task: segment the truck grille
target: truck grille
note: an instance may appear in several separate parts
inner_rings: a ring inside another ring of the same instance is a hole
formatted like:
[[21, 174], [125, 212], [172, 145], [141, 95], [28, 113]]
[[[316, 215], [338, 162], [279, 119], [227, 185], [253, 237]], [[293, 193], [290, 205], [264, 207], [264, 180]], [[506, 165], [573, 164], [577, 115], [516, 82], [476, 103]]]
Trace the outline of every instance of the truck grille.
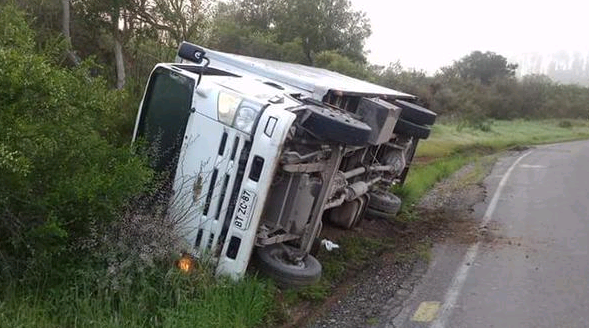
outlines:
[[226, 241], [228, 231], [231, 224], [241, 185], [243, 180], [251, 146], [251, 142], [232, 131], [227, 131], [221, 136], [216, 160], [209, 181], [205, 184], [208, 188], [201, 193], [205, 198], [202, 204], [202, 214], [200, 218], [194, 245], [199, 253], [214, 254], [216, 257]]
[[[245, 173], [245, 169], [249, 155], [251, 144], [250, 142], [246, 142], [242, 149], [240, 156], [239, 161], [236, 179], [232, 189], [231, 194], [230, 200], [228, 204], [223, 225], [221, 232], [221, 236], [220, 240], [224, 241], [227, 235], [227, 232], [230, 226], [239, 194], [239, 192]], [[222, 241], [218, 244], [221, 245]]]

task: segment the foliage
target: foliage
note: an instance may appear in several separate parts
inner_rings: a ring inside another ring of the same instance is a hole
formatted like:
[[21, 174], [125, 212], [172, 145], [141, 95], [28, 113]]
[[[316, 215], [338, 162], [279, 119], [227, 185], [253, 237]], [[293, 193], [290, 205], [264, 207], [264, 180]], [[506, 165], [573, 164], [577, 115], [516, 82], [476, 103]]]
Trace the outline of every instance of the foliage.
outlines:
[[489, 123], [489, 119], [548, 118], [587, 118], [589, 114], [589, 95], [588, 88], [575, 85], [564, 85], [556, 84], [544, 75], [534, 75], [524, 76], [520, 81], [514, 78], [515, 65], [508, 63], [502, 56], [491, 53], [474, 52], [449, 66], [443, 68], [434, 76], [428, 76], [423, 72], [403, 69], [399, 63], [392, 64], [378, 74], [378, 84], [417, 95], [424, 106], [445, 117], [449, 117], [461, 122], [457, 128], [473, 127], [485, 130], [493, 129]]
[[[157, 183], [141, 158], [131, 154], [128, 145], [136, 110], [148, 75], [155, 63], [172, 60], [179, 41], [187, 40], [219, 50], [322, 67], [420, 96], [421, 103], [456, 124], [434, 126], [433, 138], [419, 145], [418, 156], [452, 156], [431, 165], [413, 167], [402, 193], [411, 205], [436, 181], [452, 173], [473, 154], [517, 145], [588, 137], [586, 122], [589, 112], [589, 93], [586, 87], [556, 84], [544, 76], [527, 76], [518, 81], [514, 77], [515, 66], [500, 55], [489, 52], [473, 52], [433, 76], [393, 63], [385, 68], [368, 65], [363, 47], [371, 28], [363, 12], [354, 11], [349, 0], [236, 0], [213, 2], [206, 0], [71, 0], [71, 46], [60, 34], [62, 9], [57, 2], [38, 0], [3, 0], [20, 5], [26, 15], [9, 5], [0, 7], [0, 205], [0, 326], [49, 327], [93, 326], [100, 327], [165, 327], [169, 326], [248, 327], [265, 325], [265, 313], [272, 308], [273, 286], [254, 277], [239, 283], [214, 280], [210, 268], [199, 266], [197, 271], [185, 276], [171, 268], [170, 253], [178, 246], [169, 221], [162, 212], [166, 202], [156, 198], [157, 208], [141, 207], [152, 203]], [[303, 298], [316, 300], [326, 296], [333, 281], [342, 278], [350, 259], [360, 262], [373, 255], [375, 241], [351, 240], [342, 243], [347, 251], [325, 257], [323, 282], [300, 292]], [[63, 53], [71, 47], [84, 62], [74, 68], [67, 68]], [[124, 79], [126, 91], [114, 91], [109, 88]], [[538, 123], [519, 118], [559, 118]]]
[[315, 58], [315, 65], [318, 67], [325, 68], [329, 70], [338, 72], [356, 78], [366, 80], [370, 80], [374, 79], [374, 75], [365, 64], [355, 62], [333, 50], [328, 50], [319, 53]]
[[[383, 85], [392, 86], [396, 89], [407, 93], [423, 95], [428, 93], [430, 79], [426, 75], [425, 71], [409, 70], [404, 70], [400, 63], [397, 62], [389, 64], [379, 75], [379, 83]], [[428, 101], [425, 98], [424, 101]]]
[[480, 51], [473, 51], [472, 53], [462, 58], [453, 65], [458, 75], [463, 79], [478, 79], [484, 84], [490, 84], [492, 80], [506, 78], [515, 76], [515, 70], [517, 69], [517, 65], [508, 63], [506, 58], [493, 52], [488, 51], [484, 53]]
[[133, 155], [128, 146], [115, 146], [124, 136], [117, 135], [115, 122], [125, 97], [123, 93], [110, 90], [102, 79], [90, 77], [88, 68], [93, 66], [88, 62], [75, 69], [59, 68], [44, 56], [33, 52], [32, 31], [27, 27], [24, 16], [12, 6], [4, 6], [1, 11], [0, 33], [4, 36], [0, 50], [0, 121], [3, 128], [0, 132], [0, 199], [0, 252], [4, 278], [8, 272], [19, 277], [27, 272], [34, 273], [38, 265], [49, 267], [54, 263], [80, 260], [80, 241], [99, 231], [118, 218], [124, 205], [138, 193], [144, 190], [151, 178], [151, 173], [141, 158]]
[[166, 44], [172, 47], [177, 47], [182, 41], [187, 40], [195, 41], [203, 40], [202, 31], [206, 29], [210, 21], [206, 18], [211, 14], [212, 6], [209, 0], [154, 0], [151, 5], [143, 1], [134, 0], [129, 2], [130, 10], [136, 15], [136, 19], [140, 22], [159, 32], [159, 38]]
[[239, 26], [235, 24], [232, 17], [227, 17], [221, 16], [216, 20], [213, 34], [209, 42], [211, 47], [222, 51], [233, 52], [243, 55], [283, 61], [299, 63], [304, 61], [304, 56], [302, 50], [302, 41], [298, 38], [285, 43], [279, 43], [276, 34], [269, 31], [257, 30], [253, 27], [249, 26]]
[[561, 128], [571, 128], [573, 127], [573, 123], [572, 125], [571, 121], [567, 120], [563, 120], [559, 122], [558, 125]]
[[352, 11], [350, 0], [285, 0], [277, 21], [276, 28], [281, 40], [287, 41], [297, 38], [303, 39], [303, 51], [307, 59], [307, 64], [314, 64], [313, 55], [325, 50], [337, 50], [354, 61], [365, 61], [363, 50], [364, 40], [371, 34], [370, 25], [365, 13], [358, 11]]
[[[333, 50], [356, 62], [365, 63], [363, 48], [364, 41], [370, 34], [370, 25], [364, 13], [352, 10], [350, 0], [323, 0], [319, 1], [303, 0], [274, 0], [270, 1], [250, 0], [234, 0], [226, 3], [219, 3], [210, 45], [225, 51], [254, 56], [310, 64], [314, 64], [315, 56], [326, 50]], [[257, 48], [255, 44], [263, 46]]]
[[[502, 55], [487, 51], [475, 51], [459, 59], [433, 76], [429, 76], [423, 71], [405, 69], [397, 62], [384, 67], [374, 67], [366, 63], [363, 45], [371, 30], [369, 22], [364, 13], [353, 9], [349, 0], [270, 0], [235, 0], [215, 2], [204, 0], [145, 1], [141, 0], [110, 1], [71, 0], [72, 14], [72, 45], [77, 55], [82, 58], [91, 57], [100, 64], [91, 68], [92, 75], [103, 74], [108, 80], [117, 81], [117, 86], [126, 85], [129, 92], [126, 101], [131, 109], [142, 93], [146, 78], [155, 63], [171, 61], [179, 41], [188, 40], [214, 49], [246, 55], [296, 63], [311, 64], [363, 79], [419, 96], [421, 104], [444, 116], [456, 117], [463, 121], [460, 127], [490, 128], [488, 119], [589, 117], [589, 94], [586, 87], [556, 84], [545, 76], [532, 75], [524, 77], [519, 81], [514, 78], [517, 65], [510, 63]], [[59, 37], [61, 8], [56, 4], [38, 0], [16, 2], [32, 16], [37, 34], [35, 38], [45, 51], [59, 53], [66, 46]], [[134, 113], [130, 110], [120, 114], [122, 121], [127, 122]], [[121, 133], [130, 130], [129, 124], [122, 124], [117, 128]], [[113, 21], [121, 22], [114, 27]]]

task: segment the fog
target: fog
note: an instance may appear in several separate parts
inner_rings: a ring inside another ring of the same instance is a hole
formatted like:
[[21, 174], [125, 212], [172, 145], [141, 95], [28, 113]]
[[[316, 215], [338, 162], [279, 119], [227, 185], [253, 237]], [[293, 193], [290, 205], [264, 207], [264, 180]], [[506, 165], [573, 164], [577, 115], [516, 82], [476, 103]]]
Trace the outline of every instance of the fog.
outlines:
[[[557, 2], [500, 0], [493, 1], [451, 0], [442, 1], [431, 0], [393, 1], [363, 0], [352, 0], [354, 7], [366, 12], [371, 21], [373, 34], [366, 43], [366, 48], [369, 52], [368, 58], [371, 63], [383, 65], [399, 60], [404, 67], [424, 70], [431, 74], [441, 67], [449, 64], [474, 50], [494, 51], [523, 66], [522, 73], [548, 73], [552, 64], [555, 68], [572, 66], [575, 56], [582, 58], [584, 68], [589, 50], [589, 44], [586, 40], [586, 33], [589, 29], [588, 6], [586, 2], [571, 0], [562, 0]], [[568, 56], [569, 60], [562, 60]]]

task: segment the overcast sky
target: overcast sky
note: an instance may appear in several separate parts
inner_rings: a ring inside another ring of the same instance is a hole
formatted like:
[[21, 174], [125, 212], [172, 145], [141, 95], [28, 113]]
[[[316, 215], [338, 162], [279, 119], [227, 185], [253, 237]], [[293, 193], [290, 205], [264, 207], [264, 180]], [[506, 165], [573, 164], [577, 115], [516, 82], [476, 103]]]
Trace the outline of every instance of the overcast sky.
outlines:
[[423, 69], [433, 74], [439, 67], [445, 66], [475, 50], [493, 51], [509, 58], [527, 53], [538, 52], [548, 55], [561, 50], [589, 52], [589, 1], [573, 0], [546, 1], [540, 0], [406, 0], [400, 1], [352, 0], [354, 7], [367, 13], [372, 25], [372, 35], [368, 40], [365, 48], [370, 51], [368, 58], [371, 63], [384, 64], [400, 60], [404, 67]]

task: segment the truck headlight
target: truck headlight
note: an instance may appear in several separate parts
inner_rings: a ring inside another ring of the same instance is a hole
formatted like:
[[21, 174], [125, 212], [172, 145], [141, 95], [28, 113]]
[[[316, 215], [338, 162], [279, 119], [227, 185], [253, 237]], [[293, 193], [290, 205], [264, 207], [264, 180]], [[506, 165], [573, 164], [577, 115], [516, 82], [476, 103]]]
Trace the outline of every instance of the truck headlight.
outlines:
[[234, 120], [234, 127], [238, 129], [247, 133], [251, 133], [254, 125], [259, 115], [261, 108], [259, 105], [245, 101], [243, 101], [238, 109], [237, 113]]
[[218, 102], [217, 107], [219, 120], [224, 123], [231, 126], [233, 125], [234, 118], [238, 108], [243, 99], [233, 94], [220, 91], [218, 97]]
[[220, 121], [235, 128], [247, 133], [251, 133], [254, 125], [263, 107], [259, 104], [230, 93], [220, 91], [218, 98], [218, 117]]

